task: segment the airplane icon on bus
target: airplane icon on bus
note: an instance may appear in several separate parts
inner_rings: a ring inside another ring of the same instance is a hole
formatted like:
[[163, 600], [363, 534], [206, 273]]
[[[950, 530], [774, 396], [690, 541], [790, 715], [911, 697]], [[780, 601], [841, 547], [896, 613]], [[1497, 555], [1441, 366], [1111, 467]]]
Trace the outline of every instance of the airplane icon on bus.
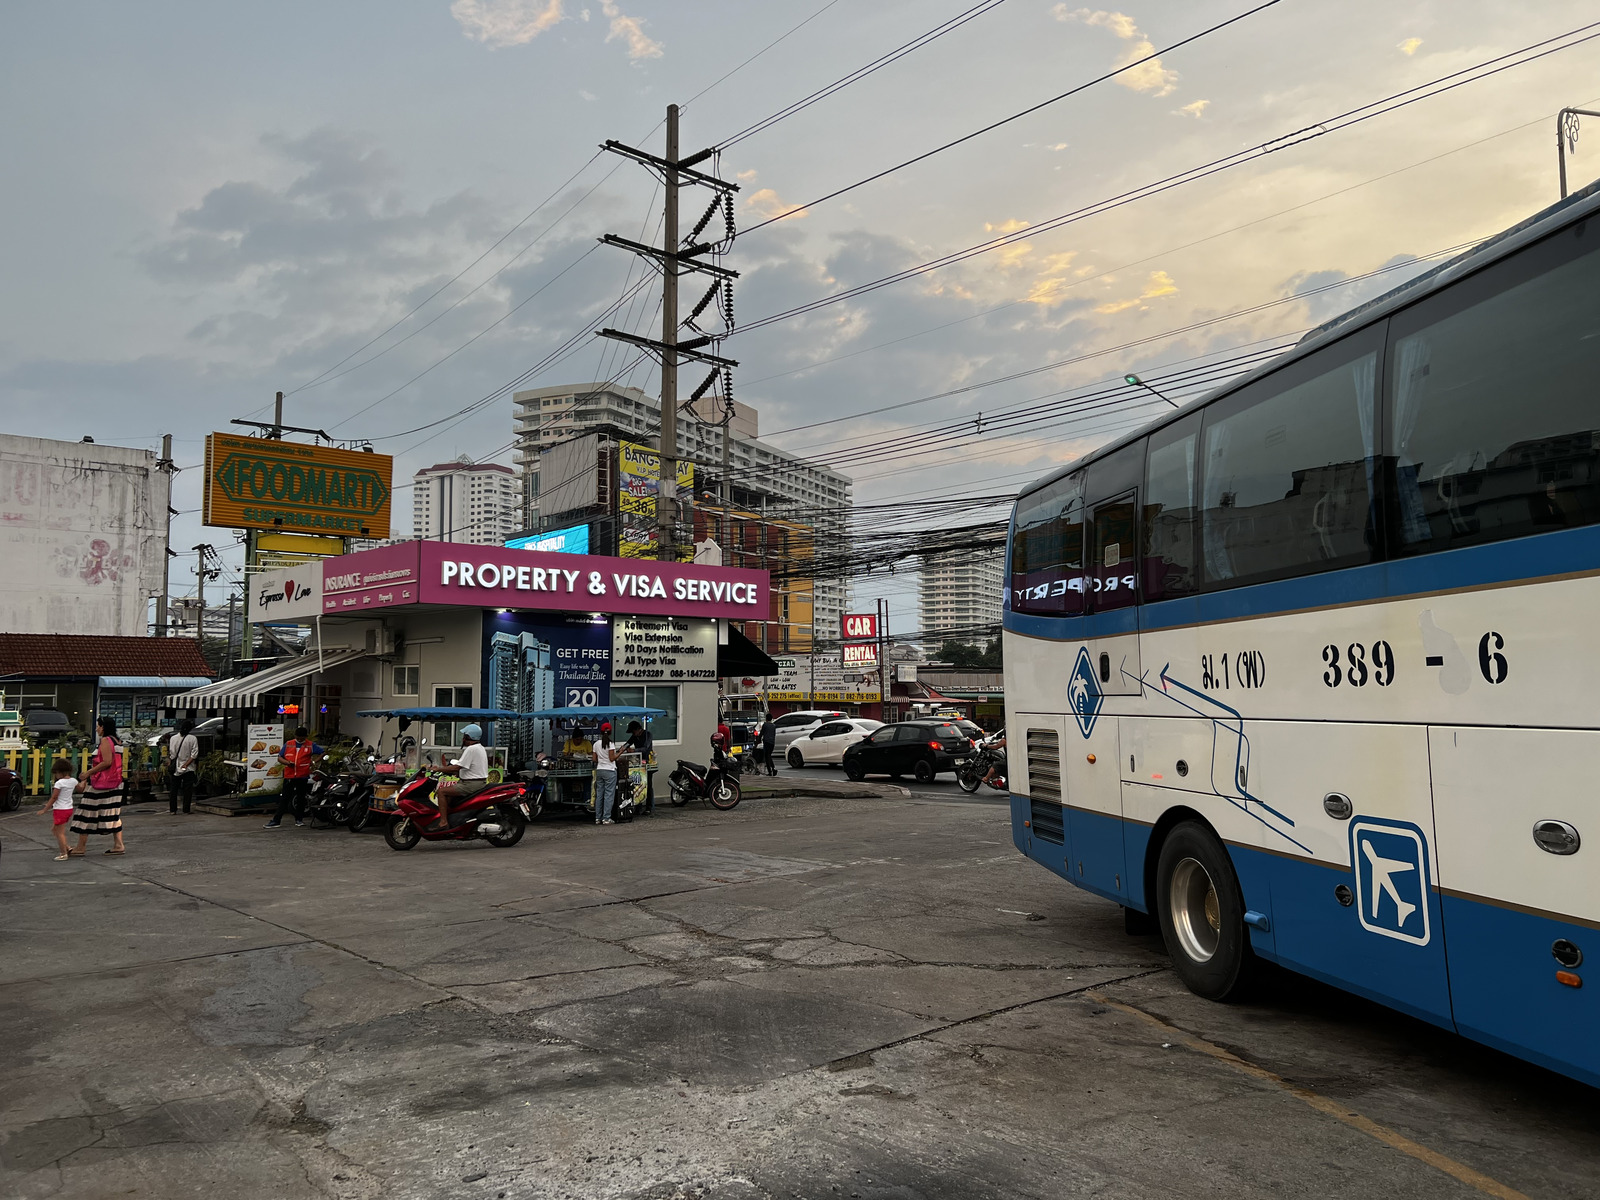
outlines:
[[1365, 817], [1352, 823], [1350, 832], [1351, 865], [1356, 881], [1357, 916], [1363, 928], [1376, 934], [1424, 946], [1431, 940], [1427, 843], [1420, 829], [1412, 825]]

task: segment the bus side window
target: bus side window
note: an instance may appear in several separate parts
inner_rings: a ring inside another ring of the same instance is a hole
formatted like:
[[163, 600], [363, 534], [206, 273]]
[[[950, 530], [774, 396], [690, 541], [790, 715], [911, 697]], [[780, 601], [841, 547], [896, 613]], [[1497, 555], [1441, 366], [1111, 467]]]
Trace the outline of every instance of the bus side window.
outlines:
[[1080, 470], [1018, 500], [1014, 521], [1009, 588], [1010, 607], [1014, 612], [1058, 616], [1080, 615], [1085, 611], [1083, 559], [1084, 523], [1082, 496], [1083, 474]]
[[1197, 589], [1196, 551], [1198, 515], [1196, 457], [1201, 415], [1196, 412], [1150, 435], [1144, 495], [1143, 549], [1141, 563], [1145, 599], [1151, 602], [1193, 594]]
[[1209, 405], [1204, 413], [1201, 468], [1202, 510], [1201, 563], [1207, 588], [1217, 589], [1317, 573], [1372, 562], [1378, 557], [1373, 485], [1378, 466], [1374, 418], [1377, 352], [1383, 333], [1382, 325], [1357, 333]]
[[1388, 378], [1388, 449], [1393, 458], [1392, 553], [1404, 556], [1593, 524], [1600, 520], [1600, 410], [1594, 399], [1600, 363], [1600, 237], [1585, 237], [1587, 221], [1393, 318]]

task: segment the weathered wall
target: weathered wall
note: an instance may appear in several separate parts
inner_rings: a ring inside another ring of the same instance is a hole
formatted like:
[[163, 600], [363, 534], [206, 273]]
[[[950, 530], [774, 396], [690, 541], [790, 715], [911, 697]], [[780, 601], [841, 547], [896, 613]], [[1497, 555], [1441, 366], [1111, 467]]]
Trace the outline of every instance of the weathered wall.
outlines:
[[161, 590], [167, 538], [168, 477], [156, 468], [157, 455], [143, 450], [0, 434], [0, 616], [0, 632], [146, 635], [148, 600]]

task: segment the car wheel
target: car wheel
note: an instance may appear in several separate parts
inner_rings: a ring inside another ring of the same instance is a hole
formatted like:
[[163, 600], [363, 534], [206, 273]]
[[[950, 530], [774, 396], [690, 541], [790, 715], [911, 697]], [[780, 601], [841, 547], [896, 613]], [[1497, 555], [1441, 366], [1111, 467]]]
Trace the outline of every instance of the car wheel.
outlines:
[[1207, 826], [1193, 820], [1176, 825], [1162, 846], [1157, 869], [1157, 911], [1163, 936], [1175, 971], [1190, 990], [1207, 999], [1224, 1000], [1240, 993], [1248, 983], [1255, 963], [1243, 922], [1244, 904], [1238, 879], [1224, 846]]
[[7, 790], [3, 807], [5, 811], [15, 811], [21, 807], [24, 797], [24, 790], [20, 780], [13, 780]]
[[848, 779], [858, 782], [864, 780], [866, 776], [866, 772], [857, 764], [853, 763], [847, 763], [844, 767], [845, 772]]
[[792, 748], [788, 751], [787, 758], [787, 762], [790, 767], [796, 769], [802, 769], [805, 765], [803, 757], [800, 751], [796, 748]]
[[917, 782], [926, 784], [933, 781], [937, 773], [935, 765], [930, 759], [920, 759], [914, 764], [913, 773]]

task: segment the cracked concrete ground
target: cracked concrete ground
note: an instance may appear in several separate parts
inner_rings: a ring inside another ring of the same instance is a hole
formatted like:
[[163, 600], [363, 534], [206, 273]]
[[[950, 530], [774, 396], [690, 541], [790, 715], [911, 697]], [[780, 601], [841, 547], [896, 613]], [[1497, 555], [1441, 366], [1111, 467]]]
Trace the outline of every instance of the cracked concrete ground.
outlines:
[[23, 812], [0, 819], [0, 1196], [201, 1198], [846, 1197], [874, 1198], [1280, 1196], [1583, 1197], [1600, 1195], [1600, 1109], [1594, 1091], [1309, 981], [1272, 975], [1254, 1003], [1222, 1006], [1196, 1000], [1173, 979], [1158, 938], [1125, 936], [1119, 909], [1064, 885], [1013, 852], [1006, 808], [926, 792], [898, 799], [765, 799], [724, 814], [692, 807], [618, 827], [541, 822], [516, 849], [434, 844], [396, 855], [379, 838], [133, 810], [126, 857], [53, 862], [46, 821]]

